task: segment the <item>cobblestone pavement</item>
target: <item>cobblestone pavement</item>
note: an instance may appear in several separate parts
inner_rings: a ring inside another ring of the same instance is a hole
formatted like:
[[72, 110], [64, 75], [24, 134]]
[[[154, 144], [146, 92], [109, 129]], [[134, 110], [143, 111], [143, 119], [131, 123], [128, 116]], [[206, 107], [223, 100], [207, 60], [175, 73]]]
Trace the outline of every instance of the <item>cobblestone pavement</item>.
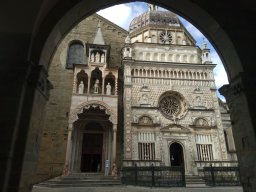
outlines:
[[241, 192], [243, 191], [241, 187], [209, 187], [199, 188], [195, 187], [191, 188], [187, 187], [188, 188], [148, 188], [144, 187], [124, 186], [116, 186], [114, 187], [79, 187], [59, 188], [53, 188], [37, 187], [33, 188], [32, 192]]

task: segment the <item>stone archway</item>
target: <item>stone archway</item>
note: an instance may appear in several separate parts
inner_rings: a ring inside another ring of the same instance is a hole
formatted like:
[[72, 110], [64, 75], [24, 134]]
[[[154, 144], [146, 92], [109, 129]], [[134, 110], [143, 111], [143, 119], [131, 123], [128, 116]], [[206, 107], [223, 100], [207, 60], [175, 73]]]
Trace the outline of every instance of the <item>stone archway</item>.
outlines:
[[[106, 103], [99, 101], [94, 100], [82, 103], [72, 110], [69, 117], [69, 127], [65, 164], [63, 172], [63, 175], [67, 175], [73, 172], [103, 172], [105, 163], [108, 160], [112, 164], [116, 163], [116, 143], [117, 121], [117, 116]], [[85, 138], [88, 138], [88, 135], [100, 139], [101, 141], [95, 143], [95, 145], [91, 145], [91, 143], [85, 142]], [[95, 129], [89, 124], [97, 124], [99, 129]], [[104, 173], [108, 175], [110, 170]]]
[[183, 149], [182, 145], [176, 142], [174, 142], [170, 145], [169, 149], [170, 157], [170, 165], [173, 166], [184, 166], [184, 156]]
[[[234, 110], [231, 110], [231, 118], [240, 121], [234, 125], [234, 133], [234, 137], [239, 148], [237, 148], [238, 156], [243, 154], [244, 149], [241, 145], [245, 145], [249, 152], [256, 145], [255, 134], [249, 134], [254, 131], [254, 123], [250, 116], [251, 112], [256, 110], [255, 104], [248, 107], [248, 102], [254, 102], [252, 101], [248, 101], [247, 97], [254, 98], [255, 93], [251, 92], [248, 86], [244, 92], [245, 85], [247, 85], [251, 78], [253, 82], [255, 79], [250, 76], [248, 81], [248, 75], [241, 74], [244, 70], [239, 57], [233, 44], [236, 41], [232, 41], [225, 31], [223, 27], [209, 14], [195, 2], [192, 3], [186, 0], [176, 1], [162, 1], [160, 0], [155, 2], [164, 7], [173, 10], [189, 20], [203, 32], [219, 52], [222, 60], [227, 71], [228, 77], [233, 85], [223, 88], [222, 93], [228, 97], [227, 100], [231, 107], [231, 103]], [[50, 50], [42, 51], [40, 64], [45, 64], [46, 68], [53, 52], [58, 43], [75, 22], [80, 20], [94, 11], [98, 10], [101, 8], [123, 2], [123, 1], [114, 2], [112, 1], [99, 2], [97, 5], [88, 7], [88, 2], [81, 2], [73, 7], [64, 17], [60, 19], [59, 23], [53, 28], [53, 30], [45, 44], [45, 49], [51, 47], [54, 49]], [[239, 128], [246, 124], [247, 130], [245, 133]], [[247, 175], [247, 162], [245, 164], [244, 172], [240, 171], [246, 175]], [[243, 137], [242, 143], [246, 144], [241, 144], [241, 136], [240, 132], [243, 132]], [[243, 181], [247, 183], [248, 176], [246, 176]], [[54, 46], [52, 46], [52, 39], [54, 39]], [[239, 115], [243, 113], [243, 118]], [[252, 156], [252, 160], [256, 158]], [[251, 155], [246, 152], [246, 155]], [[253, 178], [255, 176], [249, 176]], [[81, 11], [83, 8], [84, 12]], [[242, 167], [241, 162], [240, 165]]]
[[[2, 191], [7, 191], [7, 188], [19, 188], [19, 180], [27, 181], [32, 174], [23, 173], [20, 165], [30, 166], [30, 160], [23, 162], [25, 153], [28, 149], [25, 146], [33, 146], [35, 141], [33, 133], [30, 131], [35, 129], [30, 121], [37, 118], [45, 111], [44, 102], [46, 102], [35, 97], [40, 96], [36, 91], [35, 84], [39, 78], [38, 73], [40, 66], [38, 69], [39, 58], [41, 54], [42, 56], [39, 64], [47, 66], [52, 55], [61, 38], [66, 34], [68, 27], [81, 18], [81, 12], [72, 13], [71, 9], [75, 6], [78, 1], [73, 1], [47, 0], [42, 3], [41, 1], [35, 1], [28, 6], [24, 6], [24, 3], [20, 1], [15, 2], [17, 6], [13, 8], [12, 4], [7, 3], [3, 5], [2, 10], [4, 27], [2, 35], [5, 43], [1, 44], [5, 61], [1, 63], [3, 66], [3, 82], [11, 82], [13, 92], [10, 95], [10, 85], [3, 83], [2, 92], [2, 97], [4, 102], [4, 108], [13, 110], [4, 110], [4, 117], [8, 117], [5, 122], [8, 132], [1, 146], [9, 146], [4, 155], [3, 165], [8, 165], [3, 172], [3, 185]], [[256, 114], [255, 92], [253, 90], [254, 76], [251, 72], [255, 71], [254, 59], [255, 31], [251, 22], [255, 15], [254, 5], [249, 1], [234, 2], [230, 8], [230, 1], [207, 1], [207, 4], [202, 1], [191, 1], [187, 0], [173, 1], [158, 0], [153, 1], [166, 8], [173, 9], [189, 20], [206, 34], [220, 54], [228, 72], [231, 85], [224, 90], [228, 96], [228, 101], [232, 101], [232, 119], [234, 127], [234, 132], [240, 163], [241, 173], [244, 178], [244, 186], [247, 191], [252, 190], [256, 185], [254, 173], [252, 167], [255, 167], [255, 120], [253, 114]], [[101, 8], [128, 1], [99, 0], [95, 5], [92, 0], [88, 0], [84, 10], [86, 16]], [[42, 54], [42, 46], [47, 44], [48, 49], [47, 53]], [[57, 24], [61, 17], [65, 18], [66, 25], [62, 23]], [[27, 73], [22, 73], [25, 71], [32, 71], [27, 81]], [[16, 75], [20, 77], [19, 82], [12, 78]], [[246, 73], [239, 74], [244, 67]], [[38, 103], [43, 104], [39, 109]], [[50, 35], [51, 30], [55, 35]], [[20, 15], [20, 9], [24, 13]], [[57, 30], [53, 29], [56, 24]], [[50, 38], [46, 44], [47, 37]], [[29, 83], [33, 82], [31, 88]], [[243, 61], [240, 63], [239, 57]], [[14, 179], [17, 183], [13, 184]], [[36, 164], [35, 160], [31, 161]], [[13, 75], [8, 75], [12, 72]]]

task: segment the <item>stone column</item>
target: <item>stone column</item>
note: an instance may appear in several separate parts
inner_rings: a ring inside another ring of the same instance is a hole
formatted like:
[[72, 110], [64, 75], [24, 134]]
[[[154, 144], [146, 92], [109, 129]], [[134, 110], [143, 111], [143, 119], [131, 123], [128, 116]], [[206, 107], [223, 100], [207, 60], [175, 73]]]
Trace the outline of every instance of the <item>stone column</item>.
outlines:
[[117, 128], [117, 124], [113, 124], [113, 134], [112, 149], [112, 163], [115, 163], [116, 161], [116, 136]]
[[115, 95], [117, 95], [118, 91], [118, 80], [116, 76], [115, 78]]
[[88, 85], [87, 94], [90, 94], [90, 79], [91, 79], [89, 75], [88, 78]]
[[71, 155], [72, 143], [72, 139], [73, 125], [71, 124], [69, 124], [68, 132], [67, 147], [66, 152], [65, 163], [63, 171], [63, 175], [67, 175], [69, 174], [71, 170], [70, 171], [71, 165]]
[[112, 148], [112, 168], [111, 175], [113, 176], [117, 176], [117, 172], [116, 161], [116, 136], [117, 128], [117, 124], [113, 124], [113, 133]]
[[106, 94], [104, 93], [105, 87], [105, 78], [102, 78], [102, 84], [101, 88], [102, 88], [101, 93], [102, 95]]
[[256, 93], [255, 87], [256, 81], [256, 77], [252, 74], [240, 73], [237, 77], [231, 80], [229, 85], [225, 85], [220, 88], [220, 92], [226, 97], [227, 103], [229, 107], [231, 115], [231, 120], [236, 149], [238, 157], [239, 167], [241, 175], [241, 181], [243, 186], [244, 192], [252, 192], [256, 187], [256, 174], [255, 176], [256, 168], [256, 133], [255, 135], [256, 120], [255, 116], [256, 112], [256, 101], [255, 103]]

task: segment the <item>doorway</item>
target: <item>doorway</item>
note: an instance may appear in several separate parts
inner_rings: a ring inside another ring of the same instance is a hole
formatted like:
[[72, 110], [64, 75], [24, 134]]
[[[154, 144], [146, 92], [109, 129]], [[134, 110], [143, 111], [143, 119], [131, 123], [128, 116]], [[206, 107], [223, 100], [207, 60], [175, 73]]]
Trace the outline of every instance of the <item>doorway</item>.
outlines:
[[82, 150], [81, 161], [81, 172], [101, 172], [102, 166], [102, 158], [103, 138], [103, 134], [101, 133], [84, 133], [83, 136]]
[[176, 143], [172, 143], [170, 147], [170, 162], [171, 166], [184, 166], [184, 161], [183, 150], [182, 146], [178, 143], [174, 142]]

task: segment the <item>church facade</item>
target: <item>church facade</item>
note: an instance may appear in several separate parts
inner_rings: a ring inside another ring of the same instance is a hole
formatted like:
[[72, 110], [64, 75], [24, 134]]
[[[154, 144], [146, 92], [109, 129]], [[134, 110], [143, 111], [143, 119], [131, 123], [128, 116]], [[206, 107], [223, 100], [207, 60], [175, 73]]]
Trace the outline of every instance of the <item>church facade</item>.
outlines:
[[61, 174], [67, 175], [72, 173], [97, 172], [106, 175], [118, 175], [123, 166], [152, 166], [184, 166], [187, 174], [197, 175], [200, 169], [211, 164], [217, 166], [226, 166], [236, 161], [235, 147], [233, 142], [231, 126], [227, 107], [217, 98], [213, 70], [216, 65], [211, 63], [210, 52], [205, 42], [200, 49], [191, 35], [185, 28], [174, 13], [166, 11], [159, 11], [156, 6], [150, 5], [147, 12], [137, 17], [131, 22], [129, 32], [126, 31], [100, 16], [95, 14], [82, 21], [70, 31], [60, 44], [53, 57], [49, 70], [49, 78], [54, 88], [51, 93], [47, 108], [45, 123], [40, 144], [38, 169], [37, 174], [40, 179], [54, 176]]
[[184, 166], [187, 174], [198, 174], [198, 170], [211, 164], [215, 166], [225, 166], [230, 165], [227, 148], [225, 141], [224, 130], [221, 115], [219, 100], [216, 94], [216, 88], [213, 74], [213, 70], [216, 65], [211, 63], [210, 51], [204, 41], [202, 48], [196, 46], [195, 41], [182, 24], [177, 16], [171, 12], [163, 11], [159, 11], [156, 7], [152, 6], [149, 11], [137, 17], [131, 22], [129, 34], [124, 49], [124, 58], [122, 62], [124, 83], [124, 156], [123, 165], [128, 166], [136, 164], [140, 166], [158, 165], [171, 166]]

